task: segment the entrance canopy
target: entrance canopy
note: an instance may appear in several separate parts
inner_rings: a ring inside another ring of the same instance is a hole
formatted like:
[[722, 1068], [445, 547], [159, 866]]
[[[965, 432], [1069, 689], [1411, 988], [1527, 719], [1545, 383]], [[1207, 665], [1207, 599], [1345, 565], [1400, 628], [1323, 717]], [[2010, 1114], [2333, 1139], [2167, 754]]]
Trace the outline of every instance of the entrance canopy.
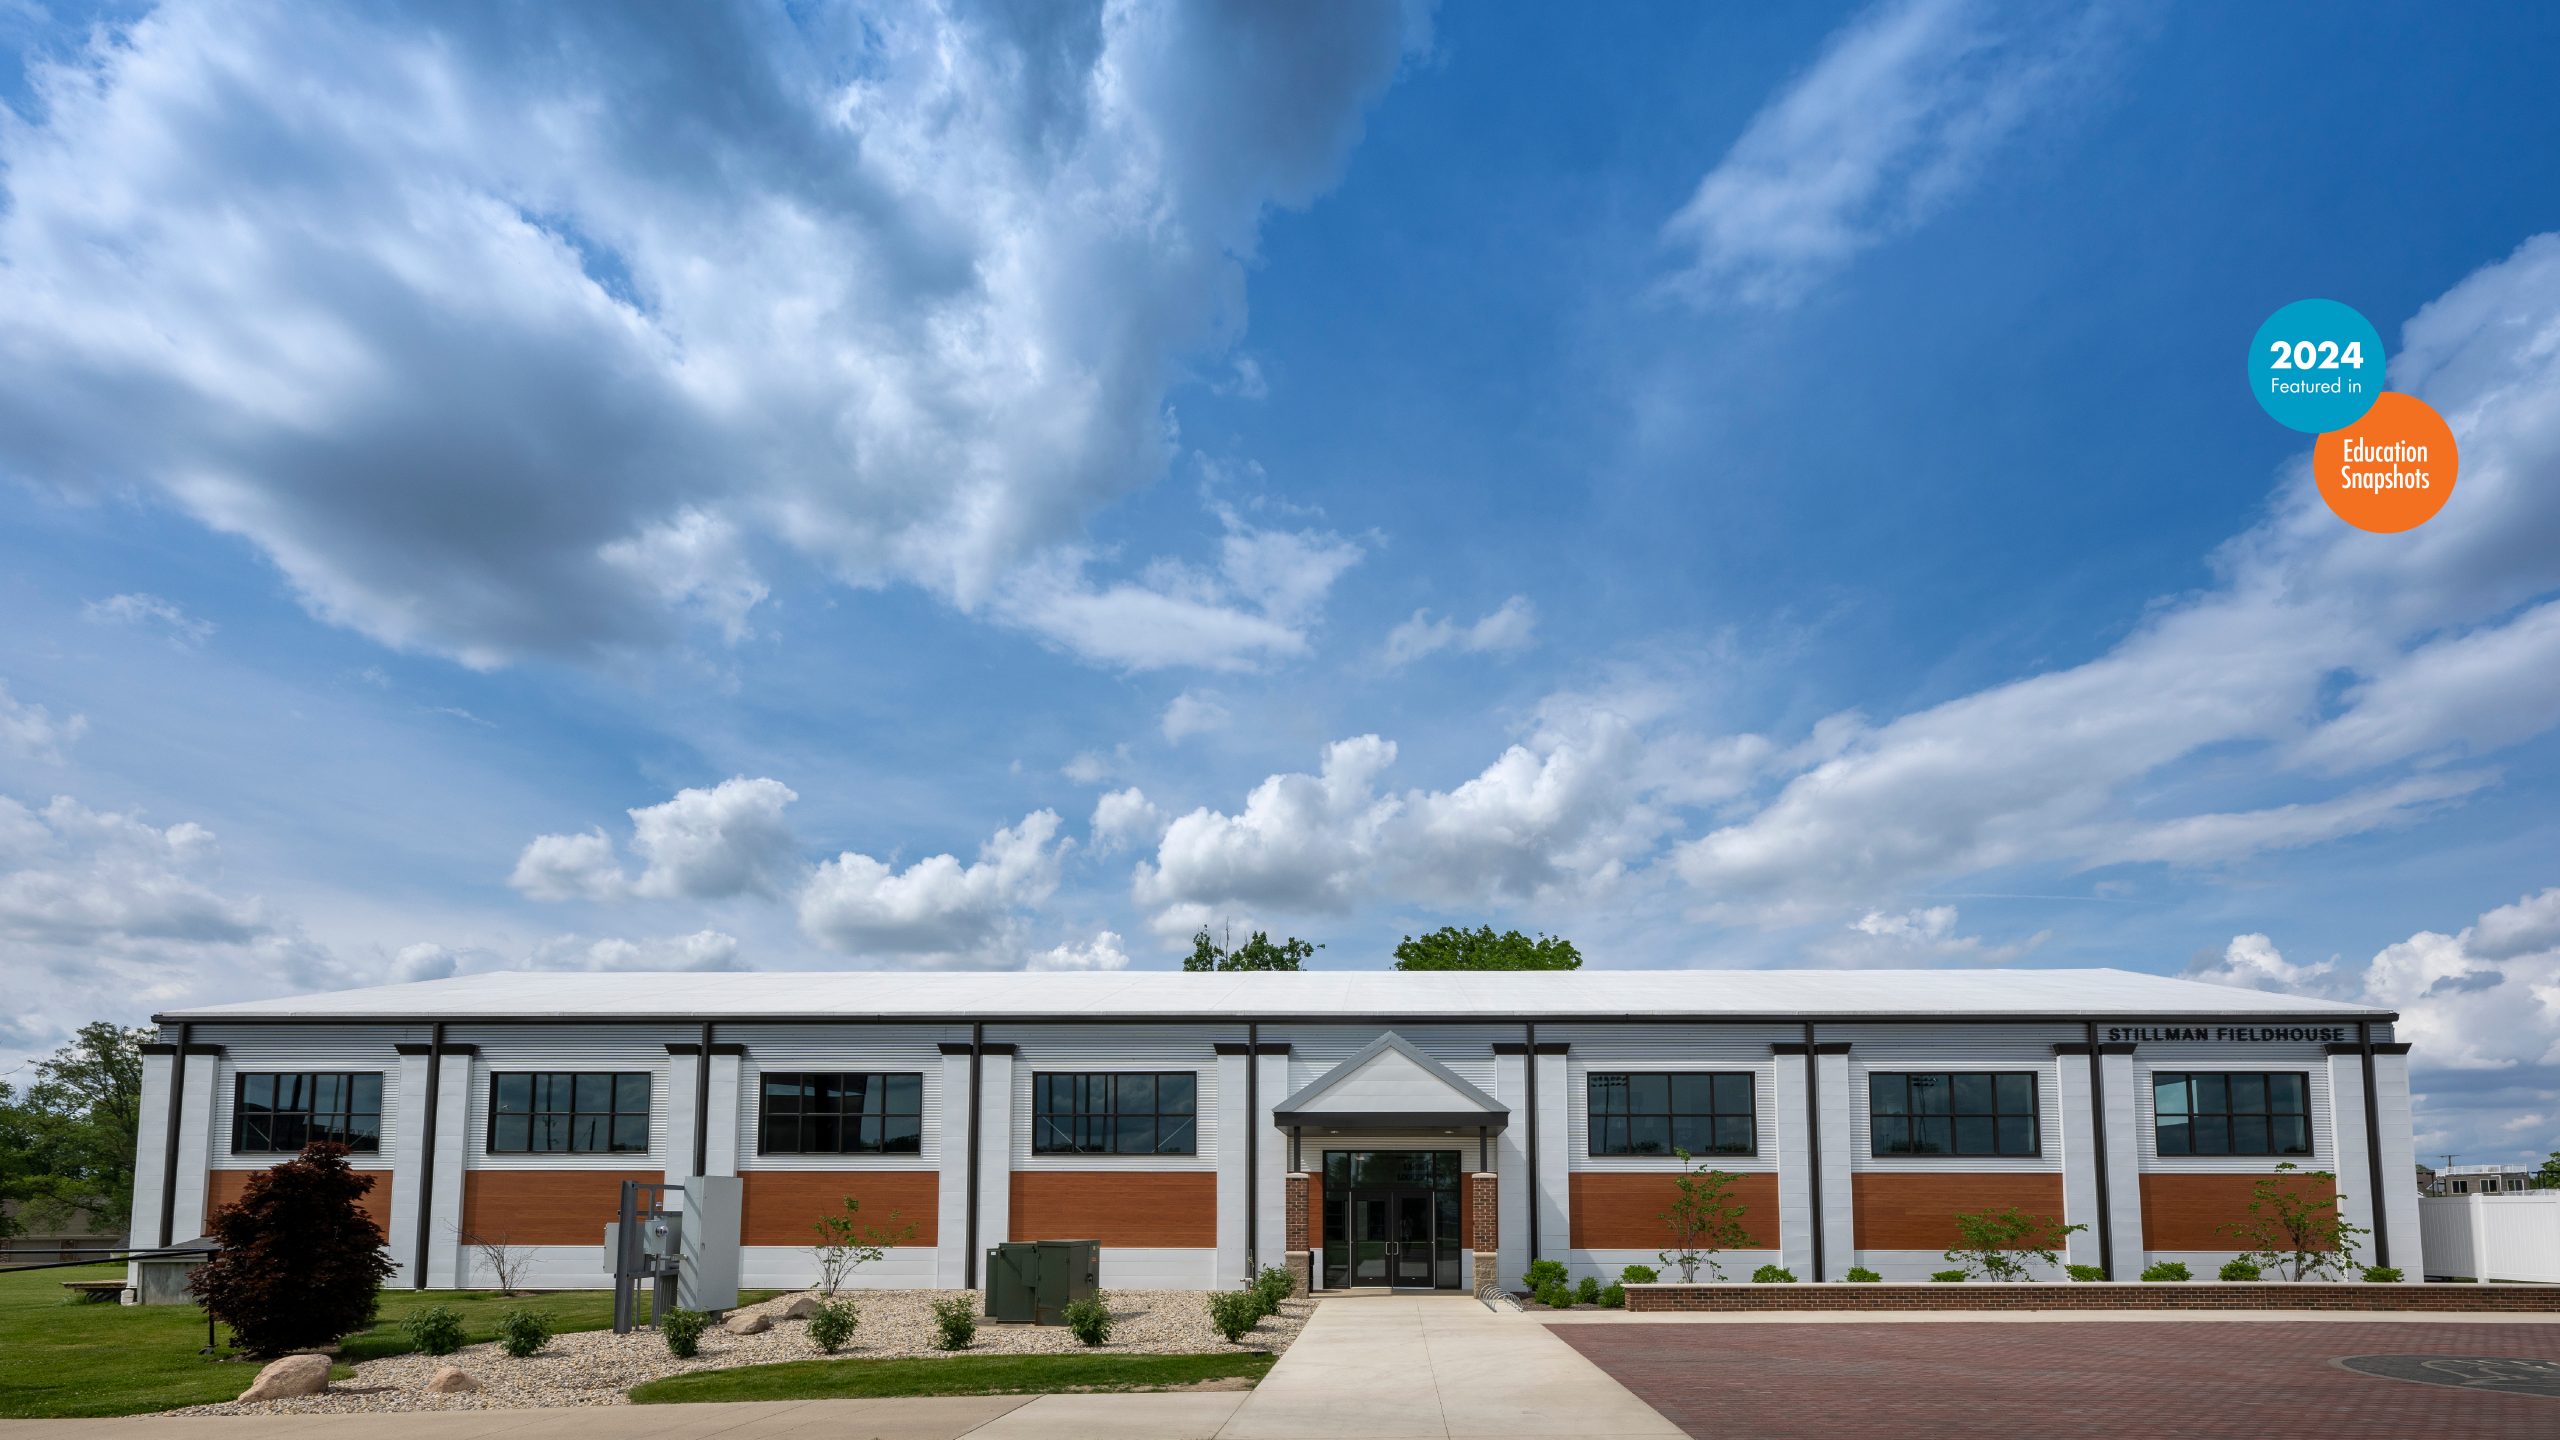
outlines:
[[1508, 1108], [1390, 1031], [1283, 1101], [1272, 1114], [1280, 1126], [1329, 1127], [1336, 1130], [1450, 1128], [1503, 1129], [1509, 1121]]

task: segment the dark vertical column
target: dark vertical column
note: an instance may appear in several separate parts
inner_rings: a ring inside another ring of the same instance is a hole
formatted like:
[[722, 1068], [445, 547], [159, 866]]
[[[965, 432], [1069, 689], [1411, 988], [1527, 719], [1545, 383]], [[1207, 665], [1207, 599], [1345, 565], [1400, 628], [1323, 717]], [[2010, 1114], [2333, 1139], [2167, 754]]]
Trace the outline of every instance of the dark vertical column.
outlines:
[[1827, 1279], [1825, 1249], [1825, 1217], [1822, 1188], [1824, 1160], [1821, 1138], [1819, 1102], [1819, 1063], [1814, 1024], [1808, 1021], [1803, 1024], [1808, 1143], [1810, 1152], [1809, 1199], [1812, 1218], [1812, 1236], [1813, 1280], [1820, 1282]]
[[700, 1049], [696, 1067], [691, 1176], [700, 1176], [706, 1174], [709, 1085], [709, 1068], [713, 1046], [714, 1024], [706, 1020], [701, 1027]]
[[432, 1232], [441, 1058], [446, 1028], [441, 1021], [432, 1025], [427, 1051], [424, 1104], [422, 1118], [421, 1152], [412, 1273], [412, 1290], [426, 1289]]
[[1528, 1172], [1527, 1238], [1529, 1259], [1533, 1262], [1541, 1258], [1540, 1216], [1541, 1208], [1541, 1177], [1539, 1165], [1538, 1054], [1534, 1022], [1525, 1022], [1524, 1027], [1527, 1107], [1529, 1111], [1525, 1146]]
[[2379, 1127], [2372, 1027], [2368, 1021], [2359, 1025], [2360, 1064], [2363, 1083], [2363, 1107], [2367, 1149], [2376, 1264], [2387, 1267], [2392, 1264], [2383, 1163], [2379, 1146]]
[[1258, 1094], [1259, 1054], [1258, 1023], [1249, 1023], [1246, 1047], [1246, 1096], [1247, 1124], [1244, 1138], [1246, 1162], [1245, 1235], [1246, 1280], [1249, 1284], [1258, 1272], [1258, 1161], [1260, 1132]]
[[971, 1028], [969, 1055], [968, 1114], [965, 1141], [969, 1146], [966, 1169], [968, 1191], [965, 1228], [964, 1288], [977, 1289], [980, 1217], [981, 1151], [980, 1141], [983, 1040], [984, 1023], [974, 1023]]
[[180, 1128], [184, 1112], [183, 1097], [186, 1075], [186, 1061], [191, 1025], [181, 1021], [173, 1061], [164, 1142], [164, 1168], [158, 1230], [158, 1246], [165, 1249], [174, 1243], [173, 1214], [177, 1180]]
[[2090, 1075], [2094, 1145], [2094, 1177], [2098, 1192], [2097, 1226], [2102, 1273], [2108, 1281], [2116, 1278], [2115, 1251], [2112, 1233], [2113, 1194], [2110, 1177], [2110, 1132], [2106, 1107], [2103, 1056], [2099, 1047], [2097, 1026], [2094, 1021], [2085, 1024]]

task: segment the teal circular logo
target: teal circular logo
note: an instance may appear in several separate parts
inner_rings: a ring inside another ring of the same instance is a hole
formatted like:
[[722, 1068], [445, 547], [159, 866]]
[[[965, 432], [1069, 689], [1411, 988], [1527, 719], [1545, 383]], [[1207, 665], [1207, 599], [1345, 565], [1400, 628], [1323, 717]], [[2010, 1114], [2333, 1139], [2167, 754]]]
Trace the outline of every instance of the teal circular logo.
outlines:
[[2377, 330], [2354, 308], [2328, 299], [2305, 299], [2280, 308], [2259, 327], [2248, 360], [2249, 381], [2260, 405], [2278, 422], [2301, 433], [2324, 434], [2346, 428], [2362, 418], [2384, 391], [2385, 352]]

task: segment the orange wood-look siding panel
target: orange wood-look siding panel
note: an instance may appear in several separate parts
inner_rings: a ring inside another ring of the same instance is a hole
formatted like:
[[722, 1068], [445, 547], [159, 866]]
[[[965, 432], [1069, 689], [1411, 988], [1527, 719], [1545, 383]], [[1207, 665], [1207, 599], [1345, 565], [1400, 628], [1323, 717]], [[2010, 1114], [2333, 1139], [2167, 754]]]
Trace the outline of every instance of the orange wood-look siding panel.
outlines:
[[1011, 1173], [1009, 1239], [1092, 1239], [1111, 1246], [1150, 1247], [1213, 1247], [1216, 1243], [1216, 1177], [1214, 1172], [1020, 1171]]
[[[205, 1213], [208, 1217], [226, 1206], [237, 1202], [245, 1192], [251, 1177], [265, 1172], [254, 1170], [216, 1170], [208, 1172]], [[359, 1199], [359, 1207], [381, 1232], [388, 1236], [394, 1175], [390, 1170], [360, 1170], [359, 1173], [371, 1175], [376, 1184]]]
[[891, 1243], [909, 1246], [931, 1246], [937, 1243], [940, 1175], [934, 1171], [754, 1171], [743, 1176], [741, 1239], [747, 1245], [809, 1246], [818, 1242], [814, 1223], [822, 1216], [840, 1214], [845, 1196], [859, 1201], [858, 1224], [907, 1234]]
[[463, 1237], [500, 1240], [516, 1245], [602, 1245], [605, 1227], [618, 1219], [620, 1187], [625, 1180], [663, 1183], [664, 1171], [546, 1170], [474, 1170], [464, 1175]]
[[2063, 1178], [2059, 1173], [1858, 1173], [1853, 1175], [1854, 1235], [1858, 1249], [1945, 1251], [1961, 1242], [1953, 1217], [1958, 1214], [2014, 1209], [2061, 1220], [2064, 1206]]
[[[1661, 1250], [1671, 1243], [1671, 1233], [1662, 1216], [1676, 1198], [1675, 1176], [1666, 1172], [1572, 1172], [1569, 1186], [1571, 1247]], [[1751, 1241], [1745, 1248], [1777, 1249], [1779, 1229], [1777, 1176], [1769, 1172], [1738, 1173], [1724, 1193], [1745, 1207], [1741, 1222]]]
[[[2237, 1251], [2249, 1246], [2223, 1227], [2249, 1223], [2248, 1207], [2261, 1174], [2145, 1173], [2140, 1177], [2144, 1246], [2151, 1250], [2190, 1251]], [[2307, 1176], [2288, 1177], [2298, 1190], [2317, 1199], [2335, 1196], [2335, 1181], [2316, 1181]]]
[[[1309, 1199], [1308, 1225], [1310, 1246], [1321, 1249], [1324, 1244], [1324, 1177], [1322, 1171], [1312, 1171], [1308, 1173]], [[1462, 1169], [1459, 1186], [1460, 1210], [1459, 1233], [1461, 1248], [1469, 1248], [1474, 1232], [1474, 1187], [1471, 1178], [1475, 1171]]]

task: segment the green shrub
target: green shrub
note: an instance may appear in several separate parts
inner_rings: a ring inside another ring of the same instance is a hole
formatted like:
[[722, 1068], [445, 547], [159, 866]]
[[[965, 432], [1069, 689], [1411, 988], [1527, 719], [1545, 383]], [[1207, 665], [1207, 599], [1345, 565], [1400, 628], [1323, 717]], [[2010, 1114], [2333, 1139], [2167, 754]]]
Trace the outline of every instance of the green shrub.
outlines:
[[2400, 1283], [2404, 1281], [2403, 1271], [2398, 1267], [2376, 1266], [2366, 1266], [2363, 1271], [2363, 1279], [2369, 1283]]
[[1602, 1286], [1596, 1277], [1584, 1276], [1575, 1287], [1575, 1297], [1578, 1304], [1595, 1305], [1599, 1303], [1602, 1295]]
[[1575, 1302], [1573, 1289], [1561, 1282], [1553, 1282], [1536, 1292], [1533, 1298], [1552, 1309], [1570, 1309]]
[[1109, 1309], [1100, 1296], [1073, 1301], [1063, 1309], [1062, 1317], [1070, 1330], [1081, 1343], [1089, 1347], [1098, 1347], [1107, 1343], [1111, 1335], [1112, 1319]]
[[415, 1350], [425, 1354], [439, 1356], [452, 1354], [465, 1343], [464, 1323], [460, 1312], [453, 1307], [439, 1304], [416, 1311], [403, 1318], [401, 1324]]
[[808, 1338], [825, 1353], [833, 1354], [847, 1344], [858, 1326], [859, 1312], [853, 1300], [844, 1296], [830, 1301], [822, 1302], [807, 1322], [806, 1331]]
[[1862, 1266], [1851, 1267], [1844, 1278], [1849, 1282], [1862, 1283], [1880, 1283], [1883, 1277], [1877, 1272]]
[[2069, 1280], [2076, 1282], [2097, 1282], [2106, 1279], [2103, 1267], [2091, 1265], [2073, 1264], [2065, 1267]]
[[1659, 1279], [1658, 1272], [1652, 1267], [1632, 1263], [1622, 1269], [1620, 1280], [1622, 1284], [1656, 1283]]
[[1752, 1276], [1753, 1283], [1765, 1284], [1774, 1283], [1796, 1283], [1796, 1278], [1791, 1271], [1775, 1264], [1764, 1264], [1756, 1269]]
[[2166, 1261], [2153, 1264], [2141, 1272], [2140, 1279], [2145, 1282], [2184, 1282], [2192, 1278], [2189, 1268], [2182, 1262]]
[[553, 1328], [546, 1317], [532, 1310], [520, 1308], [508, 1311], [499, 1321], [498, 1328], [500, 1343], [507, 1354], [517, 1358], [526, 1358], [540, 1351], [554, 1335]]
[[1265, 1315], [1277, 1314], [1281, 1303], [1294, 1294], [1297, 1288], [1295, 1275], [1286, 1268], [1278, 1266], [1265, 1266], [1252, 1278], [1252, 1287], [1262, 1298]]
[[1968, 1279], [1968, 1272], [1960, 1268], [1933, 1272], [1930, 1278], [1933, 1282], [1946, 1283], [1959, 1283]]
[[701, 1311], [679, 1307], [669, 1311], [659, 1323], [659, 1328], [669, 1351], [674, 1357], [688, 1359], [698, 1355], [700, 1338], [709, 1325], [709, 1316]]
[[2219, 1271], [2219, 1279], [2226, 1282], [2247, 1282], [2261, 1280], [2262, 1274], [2261, 1267], [2246, 1257], [2236, 1257], [2222, 1264]]
[[965, 1295], [933, 1302], [933, 1308], [940, 1349], [955, 1351], [968, 1348], [974, 1339], [977, 1318], [975, 1303]]
[[1615, 1309], [1624, 1309], [1626, 1305], [1626, 1289], [1623, 1282], [1613, 1282], [1600, 1291], [1599, 1303], [1602, 1308]]
[[1212, 1325], [1229, 1343], [1236, 1343], [1256, 1326], [1263, 1317], [1258, 1293], [1249, 1288], [1234, 1291], [1216, 1292], [1207, 1296], [1207, 1304]]
[[1532, 1261], [1523, 1275], [1524, 1287], [1534, 1295], [1552, 1285], [1560, 1285], [1568, 1282], [1568, 1272], [1563, 1262], [1551, 1259]]

